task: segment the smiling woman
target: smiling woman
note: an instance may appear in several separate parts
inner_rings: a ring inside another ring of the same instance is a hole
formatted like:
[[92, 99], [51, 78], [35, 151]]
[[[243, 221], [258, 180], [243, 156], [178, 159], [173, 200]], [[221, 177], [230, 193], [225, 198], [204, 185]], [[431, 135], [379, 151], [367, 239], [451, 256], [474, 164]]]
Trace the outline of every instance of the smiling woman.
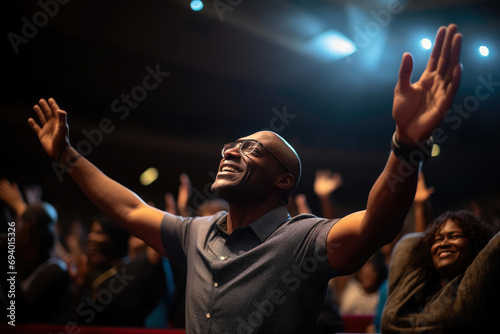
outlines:
[[424, 233], [412, 234], [404, 238], [395, 248], [389, 274], [389, 284], [388, 297], [382, 320], [382, 329], [384, 333], [407, 332], [431, 333], [474, 332], [480, 328], [490, 326], [494, 320], [494, 314], [499, 312], [498, 300], [500, 293], [497, 282], [500, 269], [499, 257], [500, 247], [500, 234], [494, 235], [488, 224], [473, 213], [467, 211], [445, 212], [433, 222]]
[[410, 266], [432, 269], [436, 270], [427, 270], [428, 278], [439, 277], [442, 286], [449, 282], [462, 272], [464, 272], [484, 246], [486, 245], [492, 236], [492, 232], [488, 224], [472, 213], [467, 211], [459, 211], [455, 212], [446, 212], [436, 219], [428, 228], [423, 239], [419, 245], [418, 254], [414, 263]]
[[473, 259], [471, 252], [469, 241], [460, 225], [449, 219], [441, 227], [435, 235], [433, 244], [431, 247], [431, 253], [434, 266], [440, 275], [442, 287], [459, 273], [463, 272], [472, 261]]

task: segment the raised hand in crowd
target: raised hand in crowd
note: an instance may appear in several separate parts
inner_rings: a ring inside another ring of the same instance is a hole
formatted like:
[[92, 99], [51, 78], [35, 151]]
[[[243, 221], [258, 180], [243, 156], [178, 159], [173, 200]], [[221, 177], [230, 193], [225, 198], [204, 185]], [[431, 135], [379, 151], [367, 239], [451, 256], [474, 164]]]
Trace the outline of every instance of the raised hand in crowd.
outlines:
[[6, 179], [0, 179], [0, 199], [4, 201], [15, 213], [17, 219], [25, 212], [27, 208], [27, 204], [24, 200], [17, 184]]
[[326, 218], [335, 218], [334, 209], [331, 197], [334, 191], [338, 189], [343, 183], [343, 179], [340, 173], [334, 173], [329, 170], [317, 170], [315, 176], [314, 187], [314, 191], [320, 200], [322, 209], [322, 215]]
[[432, 220], [431, 208], [429, 198], [434, 192], [434, 187], [427, 187], [424, 176], [423, 172], [420, 172], [415, 195], [413, 209], [414, 209], [415, 223], [415, 232], [423, 232]]

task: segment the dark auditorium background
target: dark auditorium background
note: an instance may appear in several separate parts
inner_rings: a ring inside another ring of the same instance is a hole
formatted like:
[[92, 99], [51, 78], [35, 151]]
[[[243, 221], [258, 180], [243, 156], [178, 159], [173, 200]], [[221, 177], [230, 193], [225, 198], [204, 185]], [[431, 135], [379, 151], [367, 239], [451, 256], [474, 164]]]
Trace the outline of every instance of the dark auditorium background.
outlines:
[[[441, 152], [423, 167], [427, 183], [436, 189], [431, 198], [435, 213], [466, 206], [475, 200], [487, 214], [500, 213], [499, 149], [500, 145], [500, 66], [500, 5], [498, 1], [446, 0], [381, 1], [355, 0], [308, 1], [304, 0], [208, 0], [201, 11], [191, 11], [189, 0], [100, 1], [90, 0], [10, 1], [2, 1], [2, 85], [0, 105], [1, 161], [0, 176], [16, 182], [21, 186], [39, 184], [43, 189], [43, 199], [58, 208], [62, 224], [78, 216], [86, 222], [98, 212], [66, 174], [61, 183], [26, 120], [33, 115], [32, 106], [41, 98], [54, 97], [68, 114], [71, 143], [85, 150], [88, 159], [110, 176], [161, 208], [165, 192], [177, 193], [180, 173], [187, 173], [192, 180], [194, 192], [193, 206], [213, 196], [208, 190], [219, 163], [222, 144], [262, 129], [273, 129], [293, 144], [303, 161], [303, 177], [296, 193], [305, 193], [313, 211], [320, 215], [320, 206], [312, 188], [316, 169], [329, 169], [342, 174], [345, 184], [334, 194], [339, 215], [364, 208], [370, 188], [382, 169], [389, 153], [394, 124], [391, 117], [392, 96], [403, 51], [412, 52], [415, 61], [414, 82], [424, 69], [430, 51], [421, 48], [420, 41], [424, 36], [432, 40], [438, 27], [454, 21], [464, 35], [462, 50], [463, 75], [455, 104], [443, 125], [447, 138], [440, 146]], [[327, 30], [339, 31], [357, 45], [357, 52], [337, 60], [325, 60], [307, 48], [311, 39]], [[149, 167], [157, 168], [160, 177], [148, 187], [140, 184], [139, 175]], [[490, 52], [488, 57], [479, 56], [479, 45], [488, 45]]]

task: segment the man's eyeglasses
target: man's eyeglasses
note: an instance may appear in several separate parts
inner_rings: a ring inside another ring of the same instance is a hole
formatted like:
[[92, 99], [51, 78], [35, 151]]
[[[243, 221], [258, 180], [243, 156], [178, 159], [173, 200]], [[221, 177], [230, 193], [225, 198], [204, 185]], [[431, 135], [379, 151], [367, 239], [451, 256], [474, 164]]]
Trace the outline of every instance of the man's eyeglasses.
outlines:
[[253, 153], [256, 148], [260, 146], [266, 150], [280, 165], [284, 168], [286, 172], [290, 173], [283, 163], [271, 152], [262, 144], [258, 140], [248, 139], [246, 140], [241, 140], [225, 144], [222, 150], [222, 157], [224, 157], [227, 150], [232, 149], [237, 147], [239, 148], [239, 152], [241, 156], [245, 156]]

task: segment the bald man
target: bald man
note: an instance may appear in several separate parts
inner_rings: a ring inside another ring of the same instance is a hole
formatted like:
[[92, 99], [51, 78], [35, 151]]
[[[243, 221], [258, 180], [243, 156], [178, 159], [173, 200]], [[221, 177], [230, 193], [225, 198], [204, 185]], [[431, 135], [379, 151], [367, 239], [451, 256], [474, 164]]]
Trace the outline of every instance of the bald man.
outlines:
[[255, 133], [224, 146], [217, 176], [212, 186], [229, 204], [229, 211], [206, 217], [181, 217], [172, 215], [147, 205], [129, 190], [106, 176], [69, 145], [66, 112], [61, 110], [54, 99], [42, 100], [34, 108], [40, 123], [28, 119], [47, 154], [66, 167], [71, 177], [100, 210], [171, 260], [187, 263], [186, 323], [188, 333], [313, 333], [329, 278], [356, 272], [379, 247], [391, 242], [398, 233], [414, 197], [419, 167], [430, 154], [431, 143], [427, 140], [438, 126], [451, 103], [459, 85], [461, 70], [459, 58], [462, 37], [454, 24], [438, 30], [434, 47], [425, 70], [417, 83], [410, 82], [413, 64], [411, 54], [403, 55], [393, 103], [393, 117], [397, 126], [392, 141], [392, 151], [384, 169], [372, 188], [368, 197], [366, 210], [351, 214], [339, 220], [328, 220], [309, 215], [290, 217], [285, 207], [286, 201], [299, 180], [301, 172], [300, 160], [294, 149], [277, 134], [265, 131]]

